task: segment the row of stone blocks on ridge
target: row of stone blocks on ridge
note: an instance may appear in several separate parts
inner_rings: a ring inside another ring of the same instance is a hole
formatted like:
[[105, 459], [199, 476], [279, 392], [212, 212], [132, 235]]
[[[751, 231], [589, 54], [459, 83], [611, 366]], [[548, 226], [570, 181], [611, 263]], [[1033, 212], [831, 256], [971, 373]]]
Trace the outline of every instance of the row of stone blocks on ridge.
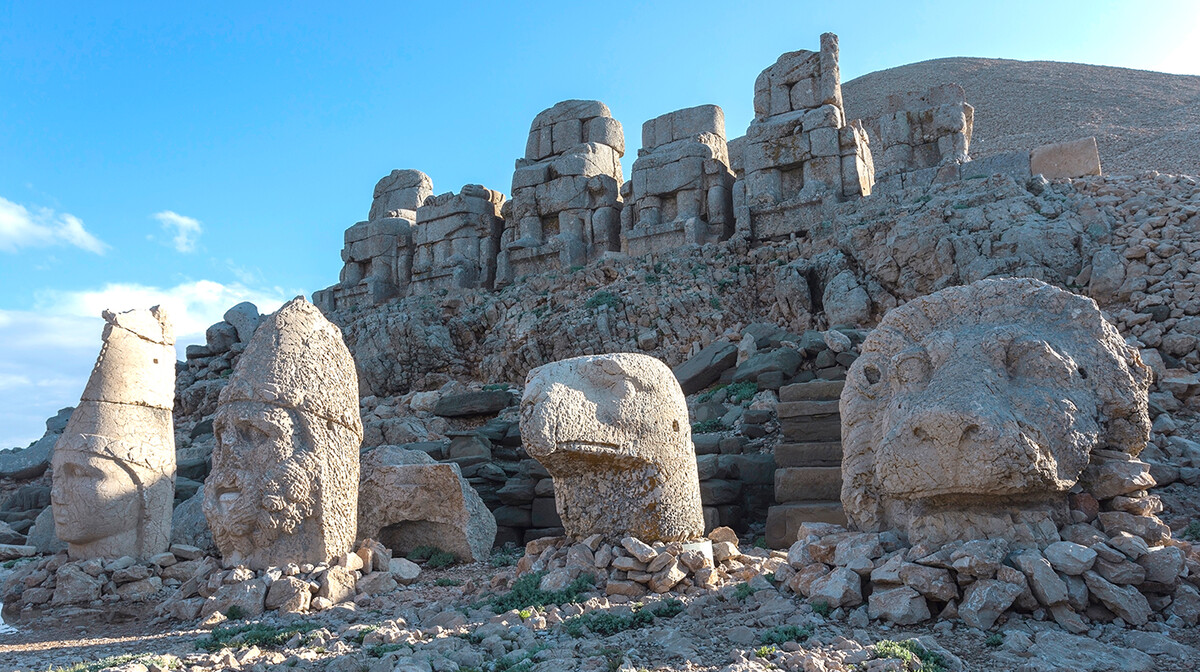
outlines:
[[780, 390], [780, 401], [777, 412], [784, 440], [775, 450], [777, 469], [774, 480], [776, 505], [769, 508], [766, 533], [768, 545], [785, 549], [794, 541], [799, 526], [805, 522], [822, 522], [845, 524], [846, 520], [840, 501], [842, 456], [839, 399], [843, 383], [839, 381], [815, 381], [786, 386]]

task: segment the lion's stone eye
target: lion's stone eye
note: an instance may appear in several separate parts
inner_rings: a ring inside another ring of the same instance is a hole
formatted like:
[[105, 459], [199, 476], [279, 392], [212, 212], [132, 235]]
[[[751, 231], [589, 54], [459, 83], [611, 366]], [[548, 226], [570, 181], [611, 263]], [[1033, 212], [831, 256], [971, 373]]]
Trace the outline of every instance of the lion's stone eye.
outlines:
[[893, 367], [896, 379], [903, 384], [918, 384], [928, 381], [932, 368], [929, 357], [924, 350], [906, 352], [898, 355]]
[[882, 374], [878, 367], [872, 364], [864, 367], [863, 372], [865, 378], [869, 384], [874, 385], [878, 383], [882, 378]]

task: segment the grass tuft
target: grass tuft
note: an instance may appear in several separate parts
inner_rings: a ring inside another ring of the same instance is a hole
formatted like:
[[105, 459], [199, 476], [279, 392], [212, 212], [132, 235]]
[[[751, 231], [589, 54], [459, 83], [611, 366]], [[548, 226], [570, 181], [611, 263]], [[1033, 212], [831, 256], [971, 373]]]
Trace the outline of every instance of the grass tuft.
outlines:
[[215, 628], [210, 636], [200, 639], [196, 644], [197, 649], [214, 652], [223, 648], [274, 647], [283, 645], [294, 635], [307, 633], [319, 627], [315, 622], [298, 622], [285, 626], [274, 627], [260, 623], [254, 623], [236, 626], [226, 626]]
[[774, 626], [760, 634], [760, 642], [765, 645], [781, 645], [787, 642], [801, 642], [805, 641], [812, 636], [813, 632], [811, 628], [804, 628], [794, 625]]
[[871, 647], [878, 658], [891, 658], [903, 661], [903, 669], [907, 672], [947, 672], [947, 662], [943, 656], [937, 653], [927, 650], [914, 639], [897, 642], [892, 640], [882, 640]]
[[490, 606], [498, 613], [503, 613], [514, 609], [519, 610], [535, 607], [577, 602], [580, 595], [593, 587], [596, 579], [590, 574], [583, 574], [560, 591], [545, 591], [540, 589], [540, 583], [547, 571], [527, 573], [515, 581], [512, 588], [507, 594], [494, 596], [489, 601]]

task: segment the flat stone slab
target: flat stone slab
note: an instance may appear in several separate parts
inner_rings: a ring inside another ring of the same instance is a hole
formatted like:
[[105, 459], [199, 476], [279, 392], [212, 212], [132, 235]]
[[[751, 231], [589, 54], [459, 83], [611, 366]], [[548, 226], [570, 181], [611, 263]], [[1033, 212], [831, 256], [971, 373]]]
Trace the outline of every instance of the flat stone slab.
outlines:
[[515, 400], [513, 394], [506, 390], [482, 390], [456, 394], [445, 395], [438, 400], [433, 409], [434, 414], [443, 417], [462, 417], [475, 415], [494, 414], [514, 404]]
[[833, 381], [820, 380], [801, 383], [796, 383], [782, 387], [779, 392], [780, 402], [787, 402], [817, 400], [839, 399], [844, 386], [844, 381]]
[[785, 549], [795, 542], [800, 525], [807, 522], [820, 522], [846, 526], [846, 518], [840, 502], [796, 502], [771, 506], [768, 510], [765, 535], [768, 546], [777, 549]]
[[810, 501], [840, 501], [842, 481], [841, 467], [793, 467], [778, 469], [775, 473], [775, 500], [780, 503]]
[[841, 440], [841, 422], [840, 415], [831, 415], [815, 417], [811, 416], [791, 417], [780, 417], [780, 428], [785, 441], [798, 443], [803, 442], [829, 442]]
[[783, 468], [789, 467], [840, 466], [842, 458], [842, 449], [840, 441], [823, 442], [786, 443], [778, 445], [775, 449], [775, 461], [778, 467]]

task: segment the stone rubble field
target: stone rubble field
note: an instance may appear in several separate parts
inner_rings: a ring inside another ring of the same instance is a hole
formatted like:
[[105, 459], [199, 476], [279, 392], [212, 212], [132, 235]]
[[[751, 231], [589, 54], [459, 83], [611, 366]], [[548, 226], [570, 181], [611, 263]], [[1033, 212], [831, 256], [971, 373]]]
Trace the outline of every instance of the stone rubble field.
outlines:
[[[441, 195], [420, 170], [395, 170], [377, 183], [368, 220], [347, 228], [339, 283], [264, 316], [249, 302], [233, 306], [173, 368], [171, 319], [159, 307], [106, 314], [102, 348], [79, 405], [47, 419], [45, 436], [24, 449], [0, 452], [0, 603], [15, 631], [0, 631], [0, 669], [65, 671], [272, 670], [440, 672], [709, 670], [1105, 672], [1196, 669], [1200, 664], [1200, 228], [1200, 178], [1140, 170], [1145, 165], [1180, 170], [1178, 155], [1194, 145], [1158, 107], [1191, 96], [1192, 77], [1147, 105], [1148, 148], [1108, 122], [1083, 139], [1076, 125], [1025, 132], [980, 84], [1000, 78], [1001, 62], [961, 59], [917, 64], [847, 82], [844, 107], [837, 35], [823, 34], [819, 50], [785, 53], [754, 82], [755, 118], [744, 137], [727, 139], [722, 108], [706, 104], [649, 119], [624, 181], [625, 130], [601, 101], [563, 101], [537, 115], [514, 173], [512, 197], [475, 183]], [[1089, 66], [1022, 65], [1045, 86]], [[962, 87], [940, 80], [936, 67], [959, 69]], [[1118, 174], [1101, 174], [1099, 158], [1115, 152]], [[1029, 119], [1070, 116], [1043, 105]]]

